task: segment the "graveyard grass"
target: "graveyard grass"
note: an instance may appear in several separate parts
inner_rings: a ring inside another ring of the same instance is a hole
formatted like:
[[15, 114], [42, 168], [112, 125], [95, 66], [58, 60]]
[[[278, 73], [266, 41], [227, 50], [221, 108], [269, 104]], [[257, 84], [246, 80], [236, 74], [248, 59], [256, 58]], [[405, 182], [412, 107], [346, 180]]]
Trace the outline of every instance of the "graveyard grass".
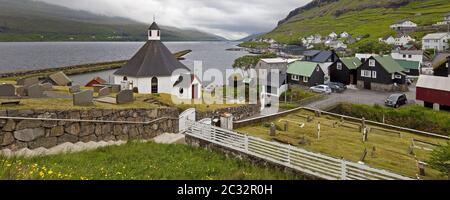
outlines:
[[[362, 133], [359, 132], [359, 127], [358, 123], [345, 123], [345, 127], [332, 128], [332, 123], [340, 121], [340, 119], [325, 115], [320, 118], [316, 117], [314, 121], [308, 123], [305, 116], [314, 116], [313, 112], [303, 110], [284, 116], [272, 121], [278, 128], [276, 137], [272, 137], [268, 134], [270, 129], [262, 124], [254, 124], [246, 127], [240, 128], [236, 131], [269, 140], [289, 144], [311, 151], [320, 153], [338, 158], [343, 158], [350, 161], [357, 162], [359, 161], [366, 147], [368, 152], [364, 161], [368, 166], [383, 169], [407, 176], [415, 178], [418, 172], [416, 159], [427, 162], [431, 156], [431, 151], [414, 148], [414, 155], [409, 155], [408, 150], [412, 143], [412, 139], [429, 142], [433, 144], [442, 145], [446, 144], [446, 140], [407, 133], [402, 133], [402, 138], [386, 129], [379, 127], [379, 130], [372, 130], [366, 143], [362, 143]], [[446, 179], [437, 171], [428, 167], [426, 169], [426, 176], [420, 178], [427, 179]], [[317, 122], [321, 121], [321, 138], [317, 141]], [[289, 120], [288, 132], [283, 131], [284, 124], [284, 120]], [[310, 144], [298, 144], [303, 136]], [[305, 123], [304, 129], [294, 122]], [[374, 146], [376, 149], [374, 156], [371, 155]], [[367, 125], [372, 128], [377, 126]]]
[[31, 158], [5, 158], [0, 157], [0, 179], [15, 180], [136, 180], [268, 180], [303, 179], [300, 176], [272, 168], [256, 166], [247, 161], [227, 157], [223, 154], [217, 152], [213, 152], [203, 149], [191, 147], [184, 145], [168, 145], [158, 144], [151, 142], [146, 143], [138, 142], [130, 142], [122, 146], [114, 146], [102, 148], [93, 151], [51, 156]]

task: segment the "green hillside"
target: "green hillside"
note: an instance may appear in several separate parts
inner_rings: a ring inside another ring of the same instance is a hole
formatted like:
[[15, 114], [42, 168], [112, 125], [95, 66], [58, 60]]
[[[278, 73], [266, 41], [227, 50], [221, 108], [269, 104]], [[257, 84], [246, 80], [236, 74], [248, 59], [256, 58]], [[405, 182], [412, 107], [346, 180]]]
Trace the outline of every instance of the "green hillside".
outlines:
[[[371, 0], [335, 0], [323, 1], [320, 3], [316, 0], [305, 7], [296, 9], [285, 19], [281, 21], [278, 27], [271, 32], [263, 36], [265, 38], [273, 38], [278, 41], [284, 43], [297, 43], [300, 37], [308, 36], [312, 34], [319, 33], [323, 35], [327, 35], [333, 31], [337, 33], [346, 31], [355, 36], [370, 34], [370, 37], [353, 45], [357, 45], [364, 41], [374, 41], [381, 37], [396, 33], [388, 27], [397, 21], [405, 19], [409, 19], [422, 26], [426, 25], [430, 25], [443, 20], [443, 16], [450, 11], [450, 0], [379, 0], [375, 1]], [[422, 37], [426, 33], [421, 32], [412, 34], [418, 38]]]
[[[68, 41], [72, 40], [77, 41], [112, 41], [145, 40], [146, 36], [146, 31], [149, 25], [123, 18], [97, 15], [88, 12], [73, 10], [66, 8], [41, 2], [26, 0], [0, 0], [0, 41]], [[188, 41], [209, 40], [225, 40], [218, 36], [194, 30], [183, 30], [171, 27], [161, 26], [163, 32], [162, 37], [163, 40], [177, 41], [182, 40]]]

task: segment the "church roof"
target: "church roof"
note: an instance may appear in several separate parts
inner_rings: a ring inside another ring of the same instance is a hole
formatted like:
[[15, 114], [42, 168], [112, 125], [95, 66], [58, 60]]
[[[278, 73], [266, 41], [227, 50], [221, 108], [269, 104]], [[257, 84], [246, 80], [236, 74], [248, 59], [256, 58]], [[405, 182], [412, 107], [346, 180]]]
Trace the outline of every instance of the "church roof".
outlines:
[[160, 30], [160, 29], [156, 22], [153, 22], [149, 28], [149, 30]]
[[128, 62], [114, 73], [114, 75], [118, 75], [134, 77], [143, 77], [166, 76], [171, 76], [174, 71], [178, 69], [184, 69], [190, 71], [185, 65], [178, 61], [175, 57], [165, 45], [159, 40], [148, 40], [145, 44]]

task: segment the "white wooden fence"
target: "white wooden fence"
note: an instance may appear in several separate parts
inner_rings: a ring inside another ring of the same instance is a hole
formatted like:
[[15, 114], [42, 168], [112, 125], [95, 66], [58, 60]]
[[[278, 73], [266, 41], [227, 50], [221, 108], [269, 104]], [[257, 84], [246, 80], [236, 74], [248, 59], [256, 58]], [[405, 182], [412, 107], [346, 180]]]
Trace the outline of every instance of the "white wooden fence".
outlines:
[[246, 135], [240, 134], [234, 132], [209, 125], [191, 121], [187, 121], [187, 128], [186, 135], [199, 139], [227, 148], [234, 150], [277, 164], [314, 176], [328, 180], [412, 180], [414, 179], [383, 170], [373, 168], [360, 164], [338, 159], [320, 154], [311, 152], [288, 145], [268, 141], [258, 138]]

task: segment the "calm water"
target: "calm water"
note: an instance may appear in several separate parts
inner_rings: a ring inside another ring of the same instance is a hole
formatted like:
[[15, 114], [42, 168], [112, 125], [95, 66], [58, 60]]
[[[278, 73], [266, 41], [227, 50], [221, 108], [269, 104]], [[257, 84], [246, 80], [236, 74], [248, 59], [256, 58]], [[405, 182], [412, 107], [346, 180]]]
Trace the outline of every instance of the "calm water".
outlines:
[[[19, 69], [37, 69], [81, 64], [119, 60], [123, 60], [131, 58], [144, 43], [142, 42], [24, 42], [16, 43], [0, 43], [0, 71], [9, 71]], [[194, 61], [203, 61], [203, 69], [209, 69], [211, 68], [222, 69], [230, 68], [235, 59], [246, 54], [246, 52], [226, 51], [226, 49], [234, 47], [238, 43], [228, 42], [165, 42], [166, 46], [173, 52], [189, 49], [194, 51], [186, 56], [186, 60], [182, 61], [187, 67], [192, 68]], [[71, 77], [76, 84], [84, 84], [93, 77], [99, 76], [109, 81], [113, 70], [108, 71], [74, 76]]]

